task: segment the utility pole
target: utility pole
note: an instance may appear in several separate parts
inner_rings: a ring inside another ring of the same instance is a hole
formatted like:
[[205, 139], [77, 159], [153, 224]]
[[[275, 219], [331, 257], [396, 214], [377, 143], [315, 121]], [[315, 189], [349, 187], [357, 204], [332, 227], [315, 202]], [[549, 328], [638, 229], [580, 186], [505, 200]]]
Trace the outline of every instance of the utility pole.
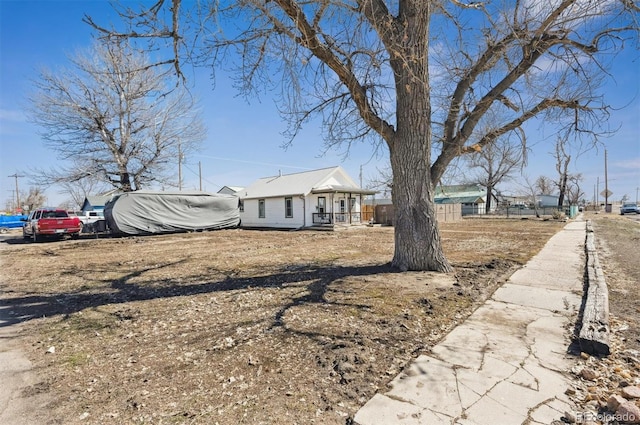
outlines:
[[201, 161], [198, 162], [199, 170], [199, 190], [202, 191], [202, 172]]
[[607, 151], [605, 148], [604, 154], [605, 162], [605, 166], [604, 170], [605, 174], [605, 212], [610, 212], [608, 208], [609, 203], [608, 202], [609, 193], [608, 188], [607, 159]]
[[178, 173], [179, 175], [178, 188], [180, 192], [182, 189], [182, 157], [181, 144], [179, 140], [178, 142]]
[[599, 204], [599, 184], [599, 175], [597, 178], [597, 182], [596, 199], [596, 203], [597, 209], [595, 210], [599, 212], [600, 209]]
[[18, 183], [18, 178], [20, 178], [24, 177], [24, 175], [20, 175], [16, 173], [12, 175], [7, 176], [15, 178], [15, 184], [16, 190], [15, 188], [16, 200], [16, 213], [19, 208], [21, 210], [19, 190]]

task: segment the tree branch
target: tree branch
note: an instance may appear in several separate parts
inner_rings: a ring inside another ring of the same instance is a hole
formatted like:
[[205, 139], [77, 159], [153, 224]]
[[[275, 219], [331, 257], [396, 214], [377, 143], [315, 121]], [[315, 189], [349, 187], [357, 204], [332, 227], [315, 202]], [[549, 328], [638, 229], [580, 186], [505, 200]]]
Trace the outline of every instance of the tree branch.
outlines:
[[461, 147], [460, 154], [466, 154], [476, 152], [483, 147], [493, 142], [502, 136], [520, 127], [528, 120], [536, 116], [543, 111], [552, 108], [558, 108], [580, 110], [588, 110], [589, 108], [580, 105], [575, 101], [569, 101], [558, 99], [545, 99], [534, 107], [527, 111], [517, 118], [503, 126], [483, 136], [477, 143], [470, 146]]
[[291, 0], [275, 0], [292, 21], [301, 34], [300, 43], [331, 69], [332, 69], [349, 91], [352, 99], [357, 107], [363, 120], [373, 129], [381, 135], [388, 143], [392, 144], [395, 131], [391, 125], [377, 115], [373, 110], [367, 98], [366, 90], [360, 83], [351, 69], [347, 68], [343, 62], [337, 58], [327, 46], [319, 41], [318, 35], [313, 27], [308, 22], [303, 12], [295, 1]]

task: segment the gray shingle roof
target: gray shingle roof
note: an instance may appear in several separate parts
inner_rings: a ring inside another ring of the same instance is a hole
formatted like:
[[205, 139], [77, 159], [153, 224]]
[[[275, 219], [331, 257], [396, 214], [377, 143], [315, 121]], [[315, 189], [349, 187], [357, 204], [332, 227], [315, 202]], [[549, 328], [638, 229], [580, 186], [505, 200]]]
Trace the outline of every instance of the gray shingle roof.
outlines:
[[104, 207], [105, 205], [112, 197], [111, 195], [107, 196], [86, 196], [83, 206], [84, 209], [87, 205], [89, 205], [94, 208], [97, 207]]
[[303, 172], [266, 177], [259, 179], [238, 194], [242, 199], [249, 199], [288, 196], [305, 196], [312, 192], [318, 192], [343, 191], [342, 189], [350, 189], [354, 191], [358, 190], [362, 191], [341, 166], [321, 169]]
[[483, 197], [475, 196], [463, 196], [441, 197], [436, 197], [433, 201], [437, 204], [447, 204], [468, 203], [474, 203], [476, 204], [485, 203]]

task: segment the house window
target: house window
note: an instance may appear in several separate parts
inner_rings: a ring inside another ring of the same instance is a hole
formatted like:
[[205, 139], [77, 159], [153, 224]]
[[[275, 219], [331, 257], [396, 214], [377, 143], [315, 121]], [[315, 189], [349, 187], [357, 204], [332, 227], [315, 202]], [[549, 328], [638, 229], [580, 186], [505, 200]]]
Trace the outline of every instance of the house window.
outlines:
[[258, 202], [258, 218], [265, 218], [265, 200], [263, 199], [259, 199]]
[[292, 198], [290, 197], [286, 197], [285, 200], [285, 218], [292, 218], [293, 216], [293, 209]]

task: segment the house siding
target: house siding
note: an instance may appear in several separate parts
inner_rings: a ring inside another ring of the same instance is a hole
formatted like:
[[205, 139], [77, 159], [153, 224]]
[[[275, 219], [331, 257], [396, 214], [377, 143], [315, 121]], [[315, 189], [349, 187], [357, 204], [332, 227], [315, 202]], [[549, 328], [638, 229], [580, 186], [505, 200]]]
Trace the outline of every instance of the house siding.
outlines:
[[557, 207], [559, 199], [559, 196], [551, 195], [538, 195], [535, 197], [539, 207]]
[[285, 197], [263, 198], [265, 202], [265, 218], [258, 218], [258, 203], [259, 199], [244, 199], [244, 211], [240, 213], [243, 227], [262, 227], [285, 228], [298, 228], [304, 226], [303, 217], [303, 200], [298, 196], [291, 196], [293, 209], [293, 217], [289, 218], [285, 218]]
[[[244, 200], [244, 210], [240, 214], [243, 227], [299, 228], [304, 227], [311, 227], [318, 224], [348, 224], [357, 222], [355, 215], [352, 220], [348, 215], [349, 211], [358, 215], [361, 210], [360, 204], [361, 194], [369, 192], [358, 187], [342, 168], [338, 167], [329, 168], [298, 173], [261, 178], [244, 190], [240, 197]], [[330, 215], [324, 220], [319, 220], [314, 225], [314, 216], [318, 211], [318, 201], [319, 197], [324, 197], [326, 201], [324, 213]], [[285, 198], [291, 198], [293, 213], [293, 217], [286, 217]], [[258, 199], [265, 199], [264, 218], [258, 218]], [[340, 199], [345, 199], [344, 213], [340, 214]], [[354, 201], [354, 205], [350, 209], [349, 202], [350, 191], [356, 192], [350, 196]]]
[[[340, 193], [341, 194], [313, 194], [303, 199], [298, 195], [268, 198], [259, 198], [265, 200], [265, 218], [258, 218], [258, 205], [259, 199], [244, 199], [244, 211], [240, 212], [243, 227], [253, 227], [296, 228], [313, 226], [313, 214], [318, 212], [318, 198], [323, 197], [326, 199], [326, 214], [340, 214], [340, 200], [344, 198], [345, 204], [345, 215], [349, 214], [348, 195]], [[292, 198], [293, 217], [289, 218], [285, 218], [285, 198]], [[351, 213], [360, 213], [361, 209], [359, 195], [351, 195], [355, 201]]]

